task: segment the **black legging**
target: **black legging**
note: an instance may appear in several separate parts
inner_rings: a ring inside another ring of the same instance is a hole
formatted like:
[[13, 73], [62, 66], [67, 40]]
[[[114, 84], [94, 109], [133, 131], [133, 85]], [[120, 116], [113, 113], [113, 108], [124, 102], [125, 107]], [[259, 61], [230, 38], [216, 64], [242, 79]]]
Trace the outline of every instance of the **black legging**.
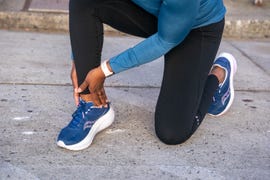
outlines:
[[[156, 108], [155, 117], [155, 125], [156, 133], [160, 140], [167, 144], [178, 144], [183, 142], [191, 136], [199, 126], [206, 114], [214, 93], [218, 86], [218, 80], [216, 76], [212, 75], [208, 75], [221, 41], [224, 25], [224, 19], [220, 22], [216, 23], [207, 26], [194, 29], [187, 36], [184, 41], [165, 55], [165, 62], [162, 84]], [[70, 0], [70, 33], [72, 49], [74, 56], [78, 79], [78, 83], [81, 84], [90, 70], [100, 65], [102, 47], [103, 45], [103, 23], [107, 24], [123, 32], [141, 37], [147, 37], [157, 32], [157, 21], [156, 17], [150, 14], [129, 0]]]

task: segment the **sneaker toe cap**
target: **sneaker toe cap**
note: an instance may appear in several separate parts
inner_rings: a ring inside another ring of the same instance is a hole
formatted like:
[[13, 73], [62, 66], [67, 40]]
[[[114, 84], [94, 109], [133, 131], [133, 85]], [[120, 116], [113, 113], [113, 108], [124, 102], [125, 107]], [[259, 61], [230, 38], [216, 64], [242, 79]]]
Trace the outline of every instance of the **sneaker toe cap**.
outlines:
[[65, 127], [67, 128], [62, 129], [58, 136], [57, 141], [58, 142], [62, 141], [65, 145], [71, 145], [75, 144], [79, 142], [84, 138], [85, 135], [86, 134], [80, 131], [77, 131], [71, 128]]

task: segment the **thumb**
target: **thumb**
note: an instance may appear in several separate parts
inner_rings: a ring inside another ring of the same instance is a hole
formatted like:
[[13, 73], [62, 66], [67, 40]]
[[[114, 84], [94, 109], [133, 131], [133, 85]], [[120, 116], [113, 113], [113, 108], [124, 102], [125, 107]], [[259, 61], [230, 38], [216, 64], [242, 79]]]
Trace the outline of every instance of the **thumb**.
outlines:
[[84, 91], [89, 85], [85, 80], [79, 87], [78, 89], [77, 87], [77, 93], [80, 93]]

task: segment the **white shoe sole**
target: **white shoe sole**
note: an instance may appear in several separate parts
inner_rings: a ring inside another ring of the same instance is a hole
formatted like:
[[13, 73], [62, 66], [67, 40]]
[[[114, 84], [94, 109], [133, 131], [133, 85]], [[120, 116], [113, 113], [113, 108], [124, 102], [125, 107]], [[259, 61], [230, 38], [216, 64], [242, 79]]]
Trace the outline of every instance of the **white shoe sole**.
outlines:
[[233, 79], [235, 74], [237, 70], [237, 63], [235, 59], [231, 54], [227, 53], [223, 52], [225, 53], [221, 53], [217, 58], [221, 57], [225, 57], [230, 63], [231, 69], [230, 78], [229, 76], [230, 80], [230, 86], [231, 96], [227, 106], [226, 107], [221, 113], [214, 115], [209, 113], [209, 115], [216, 117], [220, 116], [224, 114], [228, 111], [232, 104], [234, 99], [234, 92]]
[[107, 128], [113, 123], [115, 115], [114, 111], [112, 107], [110, 107], [110, 110], [104, 115], [95, 122], [88, 134], [83, 140], [76, 144], [71, 145], [67, 145], [62, 141], [57, 141], [57, 145], [63, 148], [70, 150], [77, 151], [85, 149], [90, 146], [96, 134], [103, 130]]

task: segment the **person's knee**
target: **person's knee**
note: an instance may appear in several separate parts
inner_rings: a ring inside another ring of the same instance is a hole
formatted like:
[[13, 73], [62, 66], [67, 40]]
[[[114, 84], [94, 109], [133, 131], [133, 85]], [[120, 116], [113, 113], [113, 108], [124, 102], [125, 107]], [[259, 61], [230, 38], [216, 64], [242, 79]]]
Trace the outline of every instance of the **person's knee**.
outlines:
[[183, 109], [183, 111], [179, 112], [178, 106], [172, 106], [169, 104], [160, 103], [164, 101], [160, 100], [156, 107], [155, 116], [155, 129], [157, 137], [164, 143], [169, 145], [173, 145], [180, 144], [186, 141], [191, 136], [192, 132], [192, 121], [193, 123], [192, 113], [187, 110], [189, 109]]
[[159, 113], [164, 111], [156, 111], [155, 118], [155, 131], [158, 138], [164, 143], [169, 145], [173, 145], [180, 144], [186, 141], [191, 135], [191, 126], [190, 122], [191, 122], [190, 118], [183, 113], [168, 115], [169, 114]]
[[184, 143], [188, 138], [189, 140], [190, 135], [189, 133], [177, 131], [177, 132], [173, 130], [157, 129], [156, 130], [156, 134], [157, 136], [160, 140], [161, 141], [166, 144], [171, 145], [175, 145]]

